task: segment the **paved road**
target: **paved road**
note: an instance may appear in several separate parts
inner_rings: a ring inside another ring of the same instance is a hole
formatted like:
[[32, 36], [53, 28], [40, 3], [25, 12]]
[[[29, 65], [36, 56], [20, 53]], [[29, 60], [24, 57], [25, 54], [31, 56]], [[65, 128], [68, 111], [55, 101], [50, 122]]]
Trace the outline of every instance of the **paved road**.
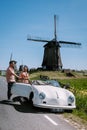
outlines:
[[11, 103], [7, 101], [7, 97], [6, 95], [7, 89], [6, 84], [7, 86], [5, 78], [1, 77], [0, 78], [0, 130], [77, 130], [67, 122], [62, 119], [60, 115], [60, 114], [51, 113], [50, 111], [38, 108], [36, 108], [32, 107], [32, 105], [28, 103], [24, 104], [20, 104], [19, 102], [15, 102]]

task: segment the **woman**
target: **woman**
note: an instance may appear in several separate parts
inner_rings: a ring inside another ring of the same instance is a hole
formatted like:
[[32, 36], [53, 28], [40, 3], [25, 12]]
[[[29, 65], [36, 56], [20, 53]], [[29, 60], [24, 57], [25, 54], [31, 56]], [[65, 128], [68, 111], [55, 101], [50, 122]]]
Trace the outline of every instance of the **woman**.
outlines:
[[22, 83], [29, 83], [29, 78], [28, 67], [26, 66], [25, 65], [22, 72], [21, 72], [19, 77], [20, 77]]

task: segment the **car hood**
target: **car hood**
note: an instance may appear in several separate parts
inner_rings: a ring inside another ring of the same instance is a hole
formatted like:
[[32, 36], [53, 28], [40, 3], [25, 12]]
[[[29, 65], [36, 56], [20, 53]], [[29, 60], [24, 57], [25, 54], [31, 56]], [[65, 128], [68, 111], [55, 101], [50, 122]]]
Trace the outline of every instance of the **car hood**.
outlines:
[[70, 95], [74, 96], [73, 93], [68, 90], [64, 89], [65, 88], [56, 87], [49, 85], [33, 85], [34, 89], [36, 89], [39, 93], [42, 92], [46, 94], [46, 96], [51, 97], [55, 97], [53, 98], [58, 97], [56, 98], [61, 97], [63, 98], [64, 96], [64, 98], [70, 96]]

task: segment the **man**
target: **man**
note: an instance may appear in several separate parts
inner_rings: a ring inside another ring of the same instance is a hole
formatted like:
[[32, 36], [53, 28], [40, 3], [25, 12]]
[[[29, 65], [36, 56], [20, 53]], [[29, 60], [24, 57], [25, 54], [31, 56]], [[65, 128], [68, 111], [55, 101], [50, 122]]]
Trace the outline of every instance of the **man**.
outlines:
[[7, 96], [9, 101], [10, 100], [12, 93], [11, 95], [11, 91], [12, 85], [16, 82], [15, 78], [19, 78], [20, 77], [16, 75], [14, 70], [16, 63], [17, 62], [13, 60], [9, 62], [9, 67], [7, 69], [6, 73], [6, 77], [8, 85]]

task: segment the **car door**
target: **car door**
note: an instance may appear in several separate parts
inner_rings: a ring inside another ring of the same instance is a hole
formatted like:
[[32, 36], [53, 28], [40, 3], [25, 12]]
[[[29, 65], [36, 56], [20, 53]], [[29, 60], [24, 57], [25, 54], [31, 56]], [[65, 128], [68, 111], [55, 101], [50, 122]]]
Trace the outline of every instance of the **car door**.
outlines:
[[32, 90], [32, 86], [30, 84], [18, 83], [14, 83], [11, 90], [11, 93], [18, 96], [21, 96], [29, 98], [29, 96]]

